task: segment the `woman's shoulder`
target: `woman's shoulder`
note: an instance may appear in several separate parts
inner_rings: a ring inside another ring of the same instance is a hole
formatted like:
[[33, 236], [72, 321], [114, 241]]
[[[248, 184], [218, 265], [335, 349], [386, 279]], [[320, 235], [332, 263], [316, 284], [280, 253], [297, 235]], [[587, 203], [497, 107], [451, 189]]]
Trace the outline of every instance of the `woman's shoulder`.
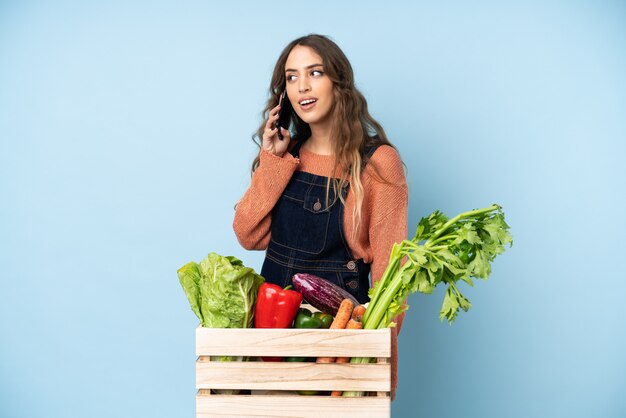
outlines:
[[403, 184], [406, 182], [404, 168], [401, 158], [398, 152], [393, 146], [386, 144], [381, 144], [375, 149], [366, 165], [366, 172], [376, 178], [376, 174], [382, 177], [383, 181], [398, 184]]
[[375, 149], [371, 155], [370, 160], [380, 162], [393, 162], [401, 164], [401, 159], [399, 154], [395, 147], [386, 144], [375, 145]]

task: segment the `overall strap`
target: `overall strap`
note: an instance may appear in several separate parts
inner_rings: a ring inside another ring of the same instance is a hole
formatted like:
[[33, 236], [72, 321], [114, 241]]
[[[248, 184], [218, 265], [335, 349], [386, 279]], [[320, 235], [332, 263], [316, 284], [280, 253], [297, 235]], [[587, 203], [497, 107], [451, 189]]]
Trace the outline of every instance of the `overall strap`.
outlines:
[[365, 148], [364, 153], [366, 157], [367, 160], [369, 160], [373, 154], [381, 144], [376, 144]]
[[292, 154], [293, 157], [298, 158], [301, 146], [307, 141], [305, 140], [300, 140], [302, 141], [297, 141], [292, 149], [293, 150], [288, 151]]

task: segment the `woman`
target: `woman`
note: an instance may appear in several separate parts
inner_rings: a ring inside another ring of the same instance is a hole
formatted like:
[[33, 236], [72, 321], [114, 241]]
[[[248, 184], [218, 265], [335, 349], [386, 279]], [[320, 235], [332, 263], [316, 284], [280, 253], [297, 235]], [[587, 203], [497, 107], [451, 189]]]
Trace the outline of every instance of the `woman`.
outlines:
[[[276, 64], [271, 81], [270, 96], [264, 112], [264, 121], [256, 135], [261, 138], [259, 154], [253, 163], [251, 185], [237, 205], [233, 226], [240, 244], [249, 250], [267, 250], [261, 274], [268, 281], [283, 286], [290, 284], [294, 273], [305, 272], [319, 276], [346, 289], [362, 303], [367, 303], [371, 270], [372, 285], [383, 275], [393, 243], [407, 238], [407, 216], [408, 194], [402, 162], [397, 152], [387, 139], [383, 129], [369, 114], [365, 97], [355, 88], [351, 64], [338, 46], [326, 37], [313, 34], [293, 40], [282, 52]], [[292, 132], [276, 126], [280, 109], [279, 98], [285, 89], [291, 105]], [[398, 332], [403, 318], [402, 314], [398, 319]]]

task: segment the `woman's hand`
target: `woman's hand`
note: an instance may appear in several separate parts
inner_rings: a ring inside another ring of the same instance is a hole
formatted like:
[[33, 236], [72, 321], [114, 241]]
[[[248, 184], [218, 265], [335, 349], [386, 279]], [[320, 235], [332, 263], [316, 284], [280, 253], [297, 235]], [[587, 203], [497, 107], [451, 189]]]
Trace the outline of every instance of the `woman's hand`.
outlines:
[[287, 129], [281, 128], [283, 138], [282, 140], [278, 138], [278, 128], [275, 127], [279, 116], [280, 104], [271, 110], [269, 118], [266, 124], [262, 139], [262, 149], [280, 157], [286, 152], [290, 141], [290, 134]]

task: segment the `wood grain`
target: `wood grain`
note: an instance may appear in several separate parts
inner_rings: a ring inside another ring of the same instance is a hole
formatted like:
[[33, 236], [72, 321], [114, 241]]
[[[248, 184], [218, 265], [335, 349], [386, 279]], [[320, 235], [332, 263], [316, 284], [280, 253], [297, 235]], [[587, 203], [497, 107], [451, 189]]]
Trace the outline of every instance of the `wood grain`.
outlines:
[[338, 398], [315, 396], [262, 396], [248, 395], [242, 396], [215, 395], [211, 396], [196, 396], [196, 408], [197, 418], [252, 418], [256, 417], [273, 418], [370, 418], [390, 418], [390, 399], [381, 397]]
[[254, 389], [277, 390], [315, 390], [330, 391], [334, 390], [351, 391], [390, 391], [390, 364], [325, 364], [298, 362], [294, 363], [286, 362], [196, 362], [196, 388], [201, 389]]
[[390, 329], [372, 330], [338, 330], [316, 329], [218, 329], [200, 327], [196, 328], [196, 356], [291, 356], [314, 357], [322, 356], [337, 357], [390, 357]]

